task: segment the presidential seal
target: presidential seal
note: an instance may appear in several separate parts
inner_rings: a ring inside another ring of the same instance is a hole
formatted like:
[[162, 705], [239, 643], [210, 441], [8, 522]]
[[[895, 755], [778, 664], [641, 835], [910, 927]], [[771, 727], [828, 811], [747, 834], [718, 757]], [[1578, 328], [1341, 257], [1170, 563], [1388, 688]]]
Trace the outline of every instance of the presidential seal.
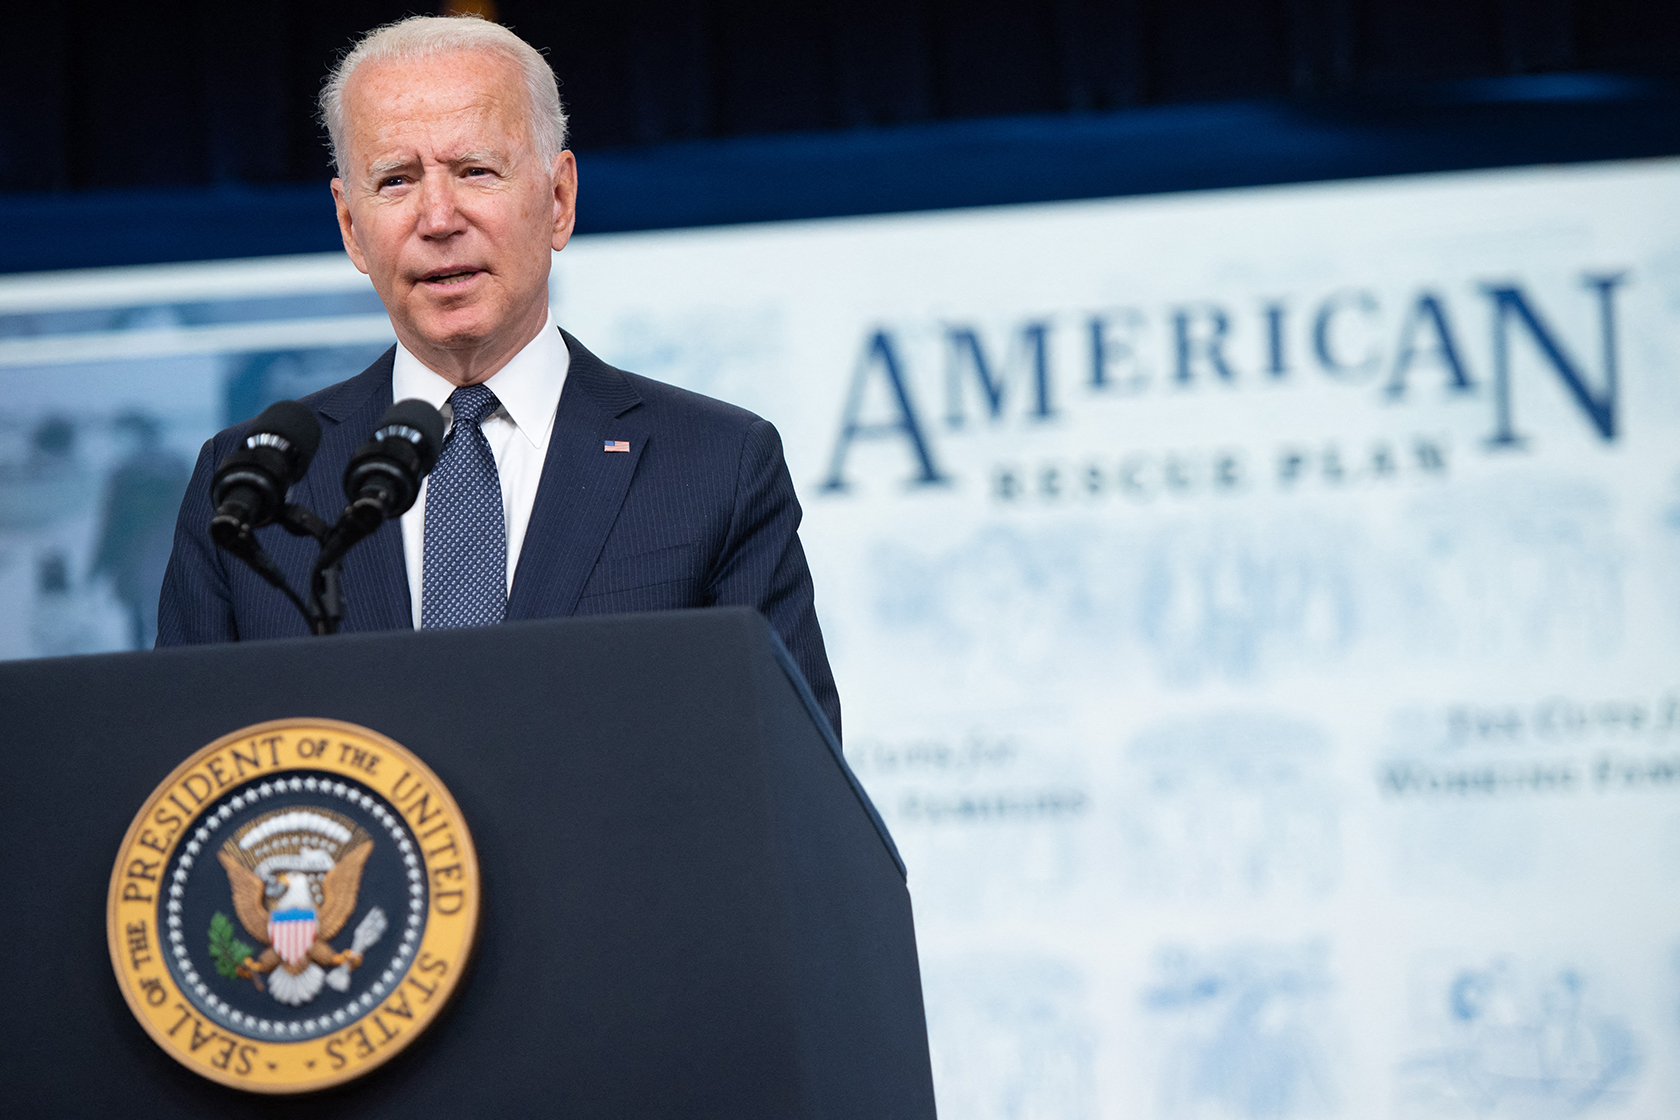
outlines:
[[155, 790], [129, 828], [113, 869], [108, 899], [108, 941], [116, 976], [129, 1006], [146, 1031], [174, 1058], [203, 1077], [254, 1092], [294, 1094], [360, 1077], [398, 1053], [435, 1019], [461, 977], [472, 948], [479, 909], [479, 880], [473, 844], [457, 805], [435, 775], [411, 753], [383, 735], [355, 725], [321, 718], [268, 722], [233, 733], [195, 753]]

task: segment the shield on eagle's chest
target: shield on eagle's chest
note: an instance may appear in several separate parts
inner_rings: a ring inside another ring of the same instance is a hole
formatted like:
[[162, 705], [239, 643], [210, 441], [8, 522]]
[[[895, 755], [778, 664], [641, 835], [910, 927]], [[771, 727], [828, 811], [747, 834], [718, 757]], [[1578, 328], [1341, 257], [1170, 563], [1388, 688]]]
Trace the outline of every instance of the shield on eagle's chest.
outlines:
[[316, 913], [312, 910], [289, 909], [275, 912], [271, 915], [268, 925], [268, 932], [271, 943], [276, 952], [287, 965], [296, 966], [304, 960], [316, 937], [317, 927]]

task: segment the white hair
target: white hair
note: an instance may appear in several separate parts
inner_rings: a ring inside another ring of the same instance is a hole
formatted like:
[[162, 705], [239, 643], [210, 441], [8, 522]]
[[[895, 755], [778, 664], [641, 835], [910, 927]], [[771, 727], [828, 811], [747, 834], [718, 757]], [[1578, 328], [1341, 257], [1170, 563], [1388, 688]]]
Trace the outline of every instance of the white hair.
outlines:
[[330, 136], [335, 169], [341, 177], [346, 167], [344, 92], [356, 68], [367, 62], [423, 59], [459, 52], [480, 52], [499, 56], [515, 64], [523, 76], [529, 103], [531, 140], [542, 166], [549, 166], [566, 145], [567, 116], [561, 102], [554, 73], [542, 53], [503, 26], [472, 15], [457, 16], [414, 16], [378, 27], [365, 35], [341, 58], [324, 83], [319, 99], [320, 116]]

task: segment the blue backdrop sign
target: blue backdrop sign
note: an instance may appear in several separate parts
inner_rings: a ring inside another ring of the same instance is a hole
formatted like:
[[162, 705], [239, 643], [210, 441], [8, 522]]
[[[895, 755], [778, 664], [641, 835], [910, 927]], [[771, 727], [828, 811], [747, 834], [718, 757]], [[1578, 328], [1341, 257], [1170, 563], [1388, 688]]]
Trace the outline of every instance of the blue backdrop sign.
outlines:
[[942, 1114], [961, 1117], [1411, 1117], [1664, 1116], [1680, 1110], [1680, 299], [1680, 163], [1655, 162], [1441, 176], [587, 240], [560, 256], [556, 304], [566, 325], [617, 362], [749, 405], [779, 423], [802, 495], [822, 617], [847, 713], [847, 750], [911, 866]]

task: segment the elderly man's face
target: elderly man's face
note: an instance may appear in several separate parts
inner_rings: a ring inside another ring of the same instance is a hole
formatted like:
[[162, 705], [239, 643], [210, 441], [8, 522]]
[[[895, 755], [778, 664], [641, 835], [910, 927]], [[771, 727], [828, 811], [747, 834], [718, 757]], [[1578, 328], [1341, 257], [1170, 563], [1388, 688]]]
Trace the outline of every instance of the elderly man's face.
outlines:
[[540, 330], [546, 315], [550, 251], [563, 248], [571, 232], [576, 192], [575, 164], [569, 151], [544, 167], [531, 142], [528, 101], [517, 66], [492, 54], [462, 52], [424, 60], [363, 64], [345, 90], [347, 168], [332, 184], [345, 246], [356, 266], [370, 276], [405, 346], [453, 382], [470, 385], [491, 375]]

